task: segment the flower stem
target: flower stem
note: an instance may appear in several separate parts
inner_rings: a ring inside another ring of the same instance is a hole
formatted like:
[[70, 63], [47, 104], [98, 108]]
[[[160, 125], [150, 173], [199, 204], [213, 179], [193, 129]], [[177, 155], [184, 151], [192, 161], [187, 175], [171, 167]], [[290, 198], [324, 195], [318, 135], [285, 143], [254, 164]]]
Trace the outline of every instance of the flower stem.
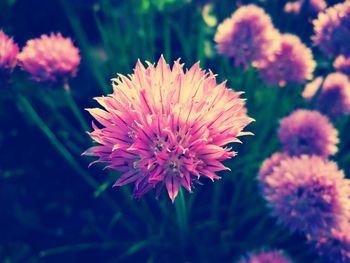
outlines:
[[64, 86], [64, 90], [66, 98], [68, 105], [77, 119], [80, 123], [81, 126], [84, 131], [88, 131], [89, 129], [89, 127], [86, 122], [80, 110], [72, 96], [70, 89], [70, 87], [68, 83], [65, 83]]
[[182, 187], [179, 190], [178, 197], [175, 201], [175, 207], [178, 224], [180, 233], [181, 246], [183, 249], [186, 245], [188, 230], [188, 222], [187, 209], [185, 200]]

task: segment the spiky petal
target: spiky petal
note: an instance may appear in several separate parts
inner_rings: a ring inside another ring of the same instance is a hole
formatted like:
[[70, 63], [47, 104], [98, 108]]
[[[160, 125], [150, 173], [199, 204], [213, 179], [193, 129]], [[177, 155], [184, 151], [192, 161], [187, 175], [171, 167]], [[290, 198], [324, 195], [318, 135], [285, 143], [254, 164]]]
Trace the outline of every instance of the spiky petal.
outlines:
[[173, 202], [181, 186], [191, 192], [193, 182], [201, 177], [205, 177], [212, 180], [221, 178], [215, 173], [227, 169], [221, 162], [236, 155], [231, 149], [225, 146], [230, 143], [239, 141], [237, 137], [248, 133], [241, 131], [253, 120], [246, 115], [245, 101], [239, 98], [241, 93], [235, 92], [227, 88], [225, 83], [217, 84], [214, 73], [201, 70], [198, 63], [185, 71], [179, 61], [175, 61], [172, 69], [161, 56], [156, 66], [149, 64], [146, 69], [139, 60], [133, 74], [128, 77], [120, 75], [113, 82], [114, 93], [108, 96], [95, 98], [103, 106], [104, 110], [97, 108], [88, 110], [99, 123], [101, 128], [93, 125], [94, 131], [90, 133], [91, 138], [100, 145], [90, 148], [86, 153], [100, 158], [96, 161], [106, 163], [108, 168], [122, 171], [123, 175], [116, 181], [115, 186], [119, 186], [134, 183], [134, 197], [139, 198], [150, 190], [156, 187], [160, 189], [166, 187], [170, 198]]

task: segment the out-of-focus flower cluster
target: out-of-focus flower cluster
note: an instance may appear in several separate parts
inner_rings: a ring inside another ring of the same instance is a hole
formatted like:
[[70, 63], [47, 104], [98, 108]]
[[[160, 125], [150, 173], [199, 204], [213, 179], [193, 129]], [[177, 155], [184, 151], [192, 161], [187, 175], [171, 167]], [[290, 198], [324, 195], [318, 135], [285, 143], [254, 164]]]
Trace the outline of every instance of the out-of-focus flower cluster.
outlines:
[[303, 83], [311, 78], [316, 65], [311, 50], [303, 44], [297, 36], [286, 34], [281, 35], [273, 25], [270, 18], [263, 9], [254, 5], [249, 5], [241, 7], [233, 13], [231, 17], [222, 22], [219, 26], [215, 38], [219, 54], [233, 59], [236, 66], [243, 65], [246, 69], [250, 66], [257, 67], [261, 74], [262, 79], [270, 85], [277, 85], [284, 86], [289, 83]]
[[74, 77], [77, 71], [80, 60], [79, 49], [74, 46], [72, 40], [69, 38], [65, 38], [60, 34], [43, 35], [39, 38], [29, 40], [23, 50], [19, 53], [18, 45], [2, 31], [0, 31], [0, 72], [3, 77], [10, 78], [9, 73], [11, 73], [18, 63], [21, 68], [25, 71], [28, 72], [33, 80], [38, 82], [55, 83], [60, 83], [67, 82], [69, 78]]

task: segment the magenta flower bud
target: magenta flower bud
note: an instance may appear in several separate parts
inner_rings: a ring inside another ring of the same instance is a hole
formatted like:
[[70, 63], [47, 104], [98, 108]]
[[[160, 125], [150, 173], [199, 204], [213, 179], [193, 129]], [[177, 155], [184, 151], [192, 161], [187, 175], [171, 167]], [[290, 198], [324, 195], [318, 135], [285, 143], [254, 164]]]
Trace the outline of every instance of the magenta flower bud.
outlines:
[[223, 55], [229, 58], [233, 58], [236, 66], [242, 65], [246, 68], [253, 63], [253, 64], [258, 63], [266, 58], [272, 51], [277, 39], [279, 39], [279, 33], [274, 27], [268, 14], [261, 8], [254, 5], [248, 5], [241, 7], [234, 12], [231, 17], [222, 22], [218, 27], [215, 37], [215, 41], [217, 44], [218, 53]]
[[320, 111], [328, 116], [333, 119], [336, 119], [342, 116], [350, 113], [350, 82], [347, 76], [341, 73], [332, 73], [327, 76], [323, 84], [322, 89], [317, 99], [316, 108]]
[[0, 79], [4, 78], [4, 80], [6, 80], [15, 67], [17, 63], [17, 55], [19, 51], [18, 44], [14, 43], [13, 39], [8, 37], [1, 29], [0, 31]]
[[350, 57], [346, 57], [342, 55], [341, 55], [337, 57], [333, 64], [334, 68], [339, 72], [346, 74], [349, 78], [350, 76]]
[[93, 130], [90, 134], [91, 138], [100, 145], [87, 150], [85, 154], [98, 157], [97, 162], [107, 163], [107, 168], [118, 170], [123, 173], [113, 186], [119, 186], [134, 183], [134, 197], [139, 198], [153, 188], [157, 188], [157, 195], [165, 185], [172, 202], [176, 197], [181, 186], [191, 192], [193, 183], [204, 177], [212, 180], [221, 178], [215, 172], [229, 169], [221, 162], [236, 155], [232, 148], [226, 146], [230, 143], [239, 142], [238, 137], [249, 133], [241, 131], [253, 120], [246, 115], [245, 101], [240, 98], [241, 93], [227, 88], [225, 82], [218, 84], [213, 73], [201, 70], [198, 63], [185, 71], [179, 61], [174, 62], [172, 69], [161, 56], [156, 66], [149, 63], [146, 69], [139, 60], [133, 74], [128, 77], [120, 75], [113, 82], [114, 93], [108, 96], [95, 98], [105, 109], [87, 109], [100, 125], [93, 124]]
[[278, 48], [274, 51], [273, 55], [266, 60], [263, 64], [259, 66], [261, 75], [264, 81], [271, 85], [277, 85], [284, 86], [289, 83], [303, 83], [307, 80], [312, 79], [312, 75], [316, 65], [311, 50], [304, 45], [297, 36], [287, 34], [283, 34]]
[[301, 110], [295, 110], [293, 113], [281, 120], [278, 135], [280, 142], [284, 151], [290, 155], [312, 154], [327, 157], [336, 153], [338, 149], [336, 145], [339, 141], [338, 137], [338, 133], [331, 123], [328, 118], [317, 111]]
[[341, 54], [346, 56], [350, 56], [350, 44], [349, 46], [350, 38], [350, 1], [346, 1], [335, 5], [327, 9], [323, 12], [318, 15], [317, 19], [313, 21], [314, 27], [314, 32], [313, 41], [316, 46], [325, 54], [329, 56], [337, 56]]
[[340, 170], [335, 163], [318, 156], [313, 156], [303, 155], [299, 157], [291, 157], [284, 160], [276, 167], [272, 173], [264, 178], [264, 183], [268, 186], [266, 191], [263, 193], [272, 211], [273, 215], [277, 217], [279, 223], [288, 227], [293, 231], [297, 231], [312, 235], [318, 235], [332, 228], [337, 228], [350, 218], [350, 180], [346, 179], [344, 173]]
[[264, 251], [251, 253], [247, 256], [242, 257], [238, 262], [239, 263], [292, 263], [292, 261], [287, 257], [283, 251], [279, 250], [272, 250], [268, 251]]
[[22, 69], [30, 74], [32, 79], [38, 82], [59, 83], [67, 81], [70, 78], [76, 75], [80, 61], [79, 49], [74, 46], [72, 40], [69, 38], [64, 38], [60, 33], [56, 34], [51, 33], [50, 36], [46, 35], [42, 35], [40, 38], [29, 40], [26, 45], [18, 56], [19, 62]]

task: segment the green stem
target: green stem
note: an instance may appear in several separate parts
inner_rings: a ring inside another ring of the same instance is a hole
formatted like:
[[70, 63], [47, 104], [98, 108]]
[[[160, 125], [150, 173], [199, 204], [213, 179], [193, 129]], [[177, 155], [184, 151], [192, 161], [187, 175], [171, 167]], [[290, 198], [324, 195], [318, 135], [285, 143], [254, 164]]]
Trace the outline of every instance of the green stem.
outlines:
[[181, 242], [181, 247], [185, 247], [186, 246], [186, 242], [188, 231], [188, 220], [186, 204], [182, 188], [180, 188], [179, 191], [177, 199], [175, 201], [175, 206], [176, 214], [180, 232]]
[[[84, 181], [94, 189], [97, 189], [99, 186], [98, 182], [82, 169], [71, 154], [57, 138], [46, 124], [37, 113], [30, 103], [26, 98], [21, 95], [18, 95], [18, 101], [21, 107], [24, 111], [31, 119], [35, 124], [48, 139], [50, 142], [75, 171], [81, 176]], [[120, 210], [113, 200], [109, 198], [106, 194], [102, 194], [103, 198], [110, 207], [114, 210]], [[132, 225], [125, 220], [123, 222], [124, 226], [129, 229], [132, 233], [136, 234]]]
[[64, 88], [65, 95], [68, 105], [77, 119], [80, 123], [81, 126], [84, 132], [89, 130], [89, 127], [86, 122], [80, 110], [72, 96], [70, 89], [70, 87], [68, 83], [65, 83]]

